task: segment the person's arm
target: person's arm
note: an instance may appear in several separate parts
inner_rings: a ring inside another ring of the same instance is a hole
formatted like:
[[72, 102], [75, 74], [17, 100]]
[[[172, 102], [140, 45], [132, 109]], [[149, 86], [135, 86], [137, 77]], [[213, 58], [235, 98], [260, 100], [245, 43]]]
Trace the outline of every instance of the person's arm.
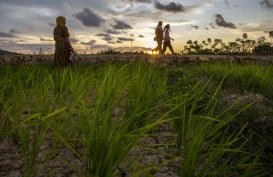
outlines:
[[69, 37], [70, 36], [68, 30], [66, 26], [65, 27], [65, 40], [68, 46], [72, 53], [73, 51], [74, 53], [74, 50], [70, 42]]
[[174, 41], [174, 40], [169, 34], [168, 32], [169, 38], [169, 39]]
[[74, 50], [70, 42], [69, 37], [66, 37], [65, 39], [68, 46], [72, 53], [73, 51], [74, 53]]

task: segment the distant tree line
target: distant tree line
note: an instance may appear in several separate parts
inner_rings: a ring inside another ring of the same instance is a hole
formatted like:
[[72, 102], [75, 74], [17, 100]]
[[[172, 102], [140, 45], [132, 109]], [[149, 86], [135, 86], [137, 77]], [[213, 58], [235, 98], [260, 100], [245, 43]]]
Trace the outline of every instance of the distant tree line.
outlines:
[[235, 54], [240, 55], [251, 54], [264, 55], [268, 55], [273, 54], [273, 44], [272, 46], [273, 31], [269, 31], [269, 38], [271, 38], [271, 42], [265, 42], [265, 37], [262, 37], [257, 40], [253, 40], [249, 39], [247, 33], [243, 33], [241, 38], [237, 38], [235, 41], [226, 43], [223, 42], [222, 39], [216, 39], [212, 40], [211, 38], [207, 38], [207, 40], [203, 40], [202, 42], [189, 40], [187, 41], [187, 45], [185, 45], [183, 50], [180, 52], [183, 54], [187, 53], [188, 54]]

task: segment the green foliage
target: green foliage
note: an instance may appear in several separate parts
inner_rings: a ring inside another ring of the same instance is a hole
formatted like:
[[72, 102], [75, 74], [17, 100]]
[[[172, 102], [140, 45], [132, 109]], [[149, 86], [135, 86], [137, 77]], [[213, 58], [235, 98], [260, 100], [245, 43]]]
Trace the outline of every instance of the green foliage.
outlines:
[[[211, 97], [206, 95], [206, 90], [208, 82], [203, 86], [198, 84], [192, 88], [191, 93], [193, 94], [179, 94], [174, 98], [176, 98], [170, 106], [179, 105], [176, 110], [171, 113], [176, 118], [174, 124], [175, 129], [178, 135], [177, 138], [178, 154], [182, 160], [180, 168], [180, 176], [227, 176], [236, 174], [236, 175], [241, 176], [244, 172], [248, 172], [252, 168], [247, 167], [251, 161], [251, 156], [245, 156], [240, 158], [240, 162], [233, 161], [236, 157], [238, 161], [238, 155], [245, 153], [244, 152], [245, 143], [249, 140], [240, 133], [245, 129], [246, 125], [242, 125], [240, 131], [234, 131], [228, 135], [228, 126], [239, 113], [233, 114], [226, 114], [223, 112], [218, 115], [214, 114], [217, 102], [217, 95], [221, 85], [221, 83]], [[246, 170], [241, 174], [238, 170], [242, 164], [246, 163]], [[239, 110], [242, 112], [245, 108]]]
[[265, 43], [257, 46], [253, 49], [253, 53], [259, 55], [272, 55], [273, 53], [273, 47], [269, 44], [271, 43]]
[[[106, 63], [104, 64], [55, 69], [44, 66], [0, 66], [0, 112], [1, 116], [0, 125], [0, 141], [6, 138], [14, 138], [21, 150], [23, 159], [22, 176], [35, 176], [39, 166], [39, 155], [42, 146], [49, 143], [51, 148], [47, 152], [44, 161], [55, 157], [61, 145], [81, 162], [81, 166], [74, 166], [74, 170], [78, 176], [87, 176], [108, 177], [117, 176], [121, 165], [132, 165], [127, 161], [131, 151], [136, 148], [141, 149], [141, 140], [158, 131], [158, 127], [171, 126], [171, 132], [176, 136], [175, 143], [161, 144], [165, 152], [159, 152], [152, 148], [147, 148], [151, 153], [163, 153], [159, 156], [168, 156], [168, 160], [147, 167], [131, 168], [130, 175], [135, 176], [150, 176], [150, 169], [156, 170], [161, 169], [160, 165], [179, 161], [178, 166], [181, 176], [256, 176], [262, 171], [270, 173], [266, 168], [271, 168], [269, 156], [264, 155], [265, 150], [270, 153], [272, 149], [270, 146], [272, 133], [268, 132], [261, 141], [266, 142], [270, 145], [265, 148], [258, 146], [254, 151], [248, 149], [253, 146], [250, 141], [254, 135], [258, 137], [258, 131], [248, 132], [250, 119], [243, 119], [252, 104], [247, 104], [239, 107], [235, 104], [222, 109], [220, 101], [224, 90], [229, 89], [243, 93], [253, 92], [262, 94], [267, 97], [272, 98], [272, 81], [273, 71], [271, 67], [264, 67], [253, 65], [242, 66], [231, 64], [223, 65], [217, 64], [213, 65], [183, 66], [179, 68], [162, 67], [145, 63], [124, 64], [118, 63]], [[167, 151], [171, 145], [175, 150], [170, 155]], [[72, 166], [69, 161], [61, 160]]]
[[[203, 40], [201, 44], [197, 41], [188, 40], [186, 46], [184, 46], [184, 51], [183, 49], [182, 54], [184, 53], [191, 54], [210, 54], [231, 55], [244, 55], [251, 54], [264, 55], [268, 55], [272, 54], [273, 50], [271, 45], [272, 41], [271, 39], [271, 43], [267, 42], [265, 42], [265, 38], [263, 37], [256, 41], [248, 38], [248, 34], [243, 32], [242, 37], [243, 38], [238, 38], [233, 41], [228, 42], [227, 44], [222, 41], [222, 39], [215, 39], [214, 38], [213, 43], [211, 38], [207, 38], [207, 41]], [[269, 32], [269, 37], [272, 38], [272, 31]]]
[[202, 74], [215, 75], [215, 77], [218, 81], [224, 78], [223, 87], [239, 91], [243, 93], [245, 92], [258, 93], [270, 98], [272, 98], [273, 96], [273, 92], [271, 91], [273, 88], [272, 78], [273, 76], [273, 68], [271, 67], [265, 66], [261, 66], [253, 64], [243, 65], [243, 66], [230, 63], [225, 65], [219, 64], [215, 64], [211, 65], [205, 64], [200, 67]]

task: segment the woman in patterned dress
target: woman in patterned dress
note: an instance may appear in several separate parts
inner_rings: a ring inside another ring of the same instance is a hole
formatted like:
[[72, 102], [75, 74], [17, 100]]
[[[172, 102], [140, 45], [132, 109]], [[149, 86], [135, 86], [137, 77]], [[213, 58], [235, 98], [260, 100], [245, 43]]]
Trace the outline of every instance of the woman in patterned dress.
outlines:
[[56, 18], [56, 22], [57, 26], [54, 29], [54, 33], [53, 31], [55, 43], [55, 50], [54, 65], [58, 67], [65, 66], [69, 65], [69, 58], [71, 54], [71, 52], [74, 52], [69, 40], [69, 33], [67, 27], [65, 26], [66, 22], [66, 21], [65, 17], [61, 16], [60, 16]]

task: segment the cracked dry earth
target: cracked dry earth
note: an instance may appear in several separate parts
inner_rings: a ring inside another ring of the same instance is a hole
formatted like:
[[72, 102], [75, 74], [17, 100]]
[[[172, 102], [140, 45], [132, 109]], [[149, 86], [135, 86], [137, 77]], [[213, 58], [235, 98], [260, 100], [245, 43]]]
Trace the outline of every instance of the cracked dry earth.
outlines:
[[[145, 170], [145, 176], [164, 177], [178, 177], [178, 167], [180, 163], [179, 157], [175, 157], [175, 143], [176, 137], [175, 133], [172, 133], [172, 129], [170, 123], [160, 126], [146, 137], [141, 139], [136, 147], [131, 150], [126, 160], [121, 163], [117, 170], [116, 177], [130, 177], [136, 170], [144, 172]], [[37, 160], [35, 173], [34, 177], [83, 177], [80, 173], [79, 169], [83, 169], [83, 164], [71, 151], [61, 144], [56, 143], [52, 143], [50, 138], [46, 138], [45, 142], [42, 146], [36, 160]], [[11, 138], [6, 138], [0, 142], [0, 177], [22, 177], [25, 166], [20, 148], [17, 141]], [[239, 95], [231, 94], [222, 101], [226, 104], [232, 104], [237, 101], [240, 100], [244, 102], [255, 102], [256, 107], [262, 114], [258, 117], [254, 123], [264, 130], [270, 117], [265, 117], [266, 110], [265, 105], [266, 98], [258, 94], [252, 94], [243, 96]], [[77, 147], [77, 151], [80, 152], [81, 147]]]
[[[140, 145], [132, 149], [128, 157], [118, 168], [116, 177], [130, 177], [132, 172], [138, 171], [139, 172], [145, 172], [148, 176], [163, 177], [178, 177], [178, 162], [173, 161], [168, 163], [168, 156], [166, 152], [172, 150], [165, 145], [168, 144], [174, 144], [175, 135], [169, 131], [169, 125], [162, 125], [148, 137], [142, 138], [138, 144]], [[78, 158], [73, 155], [73, 153], [63, 146], [59, 145], [52, 150], [50, 142], [48, 138], [41, 148], [36, 160], [37, 160], [35, 173], [34, 177], [82, 177], [77, 169], [83, 169], [83, 164]], [[0, 177], [23, 177], [24, 163], [19, 145], [15, 140], [5, 138], [0, 144]]]

